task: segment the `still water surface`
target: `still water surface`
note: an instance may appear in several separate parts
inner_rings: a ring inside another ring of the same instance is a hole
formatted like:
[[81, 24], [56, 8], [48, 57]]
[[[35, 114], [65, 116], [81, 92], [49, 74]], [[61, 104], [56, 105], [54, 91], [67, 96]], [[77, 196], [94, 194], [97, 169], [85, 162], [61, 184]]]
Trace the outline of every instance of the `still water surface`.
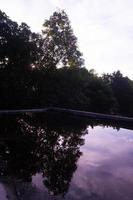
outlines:
[[121, 128], [123, 125], [110, 125], [109, 123], [93, 121], [88, 121], [60, 116], [53, 115], [48, 116], [40, 114], [27, 114], [23, 115], [3, 116], [0, 119], [0, 199], [3, 200], [9, 199], [26, 200], [50, 200], [54, 199], [61, 200], [63, 199], [70, 200], [133, 200], [133, 131], [130, 129]]

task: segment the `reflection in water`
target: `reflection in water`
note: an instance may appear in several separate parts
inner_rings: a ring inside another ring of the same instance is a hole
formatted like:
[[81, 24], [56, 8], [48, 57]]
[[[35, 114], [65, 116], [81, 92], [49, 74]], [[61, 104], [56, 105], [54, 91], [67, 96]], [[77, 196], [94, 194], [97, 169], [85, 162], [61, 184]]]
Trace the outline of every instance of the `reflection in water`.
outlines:
[[0, 131], [1, 144], [0, 145], [0, 175], [5, 176], [21, 179], [24, 181], [31, 181], [34, 174], [42, 172], [43, 176], [43, 182], [49, 191], [55, 195], [59, 195], [60, 193], [63, 197], [68, 190], [73, 174], [77, 167], [76, 163], [81, 154], [79, 147], [83, 145], [84, 141], [81, 137], [86, 133], [81, 131], [86, 129], [86, 124], [82, 123], [75, 124], [75, 127], [72, 123], [65, 127], [63, 121], [56, 119], [56, 123], [54, 122], [55, 118], [46, 121], [42, 116], [36, 115], [28, 116], [30, 115], [24, 115], [22, 116], [9, 116], [5, 116], [1, 118]]
[[[45, 193], [45, 198], [49, 199], [48, 193], [54, 196], [59, 196], [66, 197], [69, 189], [69, 197], [66, 199], [78, 199], [81, 195], [83, 199], [95, 199], [100, 200], [101, 198], [97, 192], [93, 190], [86, 180], [87, 175], [87, 181], [90, 181], [93, 173], [93, 179], [95, 183], [94, 177], [98, 172], [94, 170], [100, 164], [96, 162], [100, 159], [100, 155], [96, 157], [97, 150], [102, 153], [104, 159], [110, 155], [108, 148], [102, 152], [102, 148], [98, 149], [100, 139], [93, 138], [93, 134], [89, 138], [86, 145], [81, 148], [88, 133], [88, 127], [93, 128], [102, 122], [86, 121], [84, 120], [65, 117], [52, 116], [39, 114], [23, 114], [25, 115], [3, 116], [0, 119], [0, 171], [1, 177], [7, 177], [8, 182], [12, 183], [15, 187], [16, 195], [21, 195], [21, 199], [37, 199], [43, 199]], [[39, 188], [39, 183], [33, 185], [32, 183], [40, 179], [43, 184], [43, 189], [40, 185], [40, 190], [44, 189], [44, 194], [40, 196], [35, 197], [35, 194], [41, 195], [41, 192], [37, 191], [37, 187]], [[83, 177], [76, 176], [80, 171], [85, 172]], [[85, 190], [92, 190], [85, 196], [86, 192], [81, 190], [81, 188]], [[113, 127], [119, 131], [119, 125]], [[73, 175], [76, 182], [71, 182]], [[79, 168], [76, 172], [77, 166], [78, 163]], [[89, 170], [92, 165], [91, 171], [91, 174]], [[76, 185], [78, 182], [78, 190]], [[83, 150], [84, 154], [81, 157]], [[103, 144], [105, 146], [105, 139]], [[106, 138], [105, 134], [103, 138]], [[102, 173], [101, 179], [103, 177]], [[70, 188], [70, 183], [72, 184]], [[104, 176], [106, 176], [105, 172]]]
[[72, 199], [76, 199], [77, 196], [80, 196], [80, 199], [89, 200], [87, 199], [104, 200], [125, 200], [125, 199], [129, 200], [133, 200], [133, 192], [132, 188], [133, 184], [133, 131], [124, 129], [122, 129], [118, 132], [112, 128], [105, 128], [97, 126], [93, 129], [89, 128], [89, 135], [85, 135], [84, 139], [86, 140], [85, 145], [81, 147], [81, 151], [83, 152], [83, 156], [79, 159], [78, 166], [78, 174], [76, 171], [72, 182], [74, 194], [71, 194]]

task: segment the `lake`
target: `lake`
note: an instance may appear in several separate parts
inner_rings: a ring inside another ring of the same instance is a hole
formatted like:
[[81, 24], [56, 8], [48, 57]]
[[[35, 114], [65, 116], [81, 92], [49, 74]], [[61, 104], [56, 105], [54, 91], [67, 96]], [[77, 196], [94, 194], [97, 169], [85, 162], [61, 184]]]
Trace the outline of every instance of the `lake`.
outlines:
[[9, 199], [14, 200], [51, 200], [55, 199], [60, 200], [64, 199], [69, 200], [133, 200], [133, 128], [131, 124], [118, 124], [111, 122], [79, 118], [64, 115], [46, 114], [34, 114], [26, 113], [19, 115], [6, 115], [0, 116], [0, 200], [5, 200]]

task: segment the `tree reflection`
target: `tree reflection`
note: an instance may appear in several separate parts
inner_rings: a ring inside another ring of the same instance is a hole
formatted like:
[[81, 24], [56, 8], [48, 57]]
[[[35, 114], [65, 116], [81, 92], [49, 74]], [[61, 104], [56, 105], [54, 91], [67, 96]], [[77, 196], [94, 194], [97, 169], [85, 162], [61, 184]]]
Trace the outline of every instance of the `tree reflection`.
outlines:
[[[37, 114], [25, 114], [15, 116], [17, 115], [2, 116], [0, 119], [0, 172], [1, 176], [11, 177], [13, 180], [17, 179], [21, 180], [25, 182], [32, 182], [32, 176], [38, 173], [42, 173], [42, 179], [44, 184], [50, 193], [54, 195], [60, 195], [64, 196], [68, 191], [71, 180], [74, 173], [77, 168], [77, 161], [81, 155], [80, 146], [84, 144], [83, 135], [87, 134], [86, 128], [89, 126], [93, 127], [99, 124], [103, 124], [103, 126], [110, 126], [110, 124], [100, 122], [92, 120], [85, 120], [69, 118], [64, 116], [63, 117], [51, 115]], [[113, 123], [113, 127], [119, 129], [119, 125], [114, 125]]]
[[43, 176], [43, 182], [44, 184], [52, 194], [57, 195], [61, 194], [64, 196], [68, 190], [73, 174], [77, 167], [77, 161], [81, 154], [80, 150], [80, 146], [83, 145], [84, 141], [82, 137], [86, 132], [81, 132], [86, 129], [86, 123], [72, 123], [61, 121], [56, 118], [56, 124], [55, 122], [55, 118], [46, 120], [40, 115], [25, 115], [21, 116], [6, 116], [1, 118], [0, 127], [0, 136], [1, 140], [0, 151], [0, 172], [2, 176], [6, 176], [21, 179], [24, 181], [32, 181], [32, 175], [42, 172]]
[[0, 146], [0, 162], [2, 162], [1, 168], [0, 171], [1, 175], [9, 176], [12, 177], [21, 178], [26, 181], [31, 181], [31, 176], [37, 172], [38, 168], [38, 159], [36, 155], [36, 145], [35, 140], [36, 142], [35, 136], [29, 133], [32, 133], [32, 126], [30, 130], [22, 126], [22, 123], [19, 117], [15, 117], [9, 116], [10, 117], [5, 117], [1, 119], [0, 128], [1, 145]]

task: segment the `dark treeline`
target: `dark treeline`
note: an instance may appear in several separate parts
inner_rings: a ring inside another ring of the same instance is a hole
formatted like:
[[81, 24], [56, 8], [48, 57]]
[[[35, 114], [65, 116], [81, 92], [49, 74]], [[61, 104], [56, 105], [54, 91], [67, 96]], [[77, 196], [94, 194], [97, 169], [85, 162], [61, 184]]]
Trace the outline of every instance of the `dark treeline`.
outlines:
[[0, 10], [0, 109], [38, 108], [48, 106], [55, 106], [76, 109], [96, 112], [116, 114], [129, 116], [133, 116], [133, 81], [128, 78], [123, 76], [120, 71], [115, 72], [111, 74], [105, 74], [100, 77], [92, 70], [88, 71], [84, 66], [84, 61], [77, 45], [77, 39], [74, 35], [67, 14], [63, 11], [54, 12], [50, 19], [44, 21], [42, 34], [35, 33], [31, 31], [27, 24], [23, 23], [20, 25], [13, 21], [4, 13]]

